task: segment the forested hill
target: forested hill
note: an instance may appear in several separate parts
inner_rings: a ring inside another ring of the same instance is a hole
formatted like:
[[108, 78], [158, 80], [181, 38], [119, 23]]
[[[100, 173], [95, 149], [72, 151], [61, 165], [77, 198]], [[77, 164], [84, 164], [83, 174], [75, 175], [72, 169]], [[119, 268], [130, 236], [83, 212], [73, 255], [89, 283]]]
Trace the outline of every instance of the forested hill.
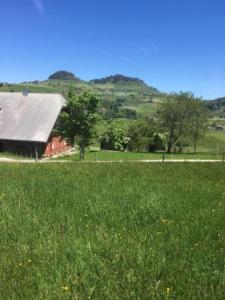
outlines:
[[41, 81], [36, 80], [31, 82], [27, 81], [19, 84], [5, 83], [0, 83], [0, 92], [23, 92], [28, 86], [29, 92], [42, 93], [59, 93], [66, 97], [68, 96], [68, 92], [72, 90], [73, 93], [78, 94], [85, 92], [93, 93], [99, 96], [102, 102], [102, 106], [105, 108], [107, 117], [112, 118], [135, 118], [139, 116], [149, 116], [155, 113], [158, 108], [158, 104], [168, 96], [155, 88], [147, 85], [143, 80], [122, 75], [116, 75], [110, 76], [100, 79], [96, 79], [89, 81], [85, 81], [81, 79], [73, 73], [64, 70], [60, 70], [50, 75], [47, 80]]
[[123, 84], [132, 83], [141, 84], [145, 84], [143, 80], [137, 78], [129, 77], [119, 74], [115, 75], [109, 76], [99, 79], [95, 79], [90, 81], [90, 82], [98, 84], [104, 84], [108, 83], [117, 84]]
[[103, 95], [111, 95], [111, 100], [116, 99], [117, 96], [129, 97], [135, 100], [150, 100], [147, 98], [155, 95], [159, 96], [164, 94], [160, 92], [157, 88], [149, 86], [142, 80], [138, 78], [135, 78], [122, 75], [114, 75], [99, 79], [89, 80], [91, 81], [85, 81], [81, 79], [73, 73], [64, 70], [60, 70], [50, 75], [47, 80], [41, 81], [37, 80], [33, 81], [27, 81], [19, 84], [7, 83], [6, 82], [0, 83], [0, 91], [18, 92], [23, 91], [24, 87], [28, 87], [30, 92], [39, 92], [60, 93], [66, 95], [70, 89], [73, 89], [75, 93], [78, 93], [86, 91], [95, 93]]
[[[133, 118], [139, 115], [144, 116], [149, 116], [155, 114], [161, 102], [166, 100], [168, 95], [160, 91], [156, 88], [148, 85], [141, 79], [118, 74], [105, 77], [104, 78], [87, 81], [82, 80], [78, 76], [71, 72], [63, 70], [51, 74], [45, 81], [28, 81], [18, 84], [4, 82], [0, 83], [0, 92], [23, 92], [27, 87], [31, 93], [59, 93], [66, 97], [68, 96], [68, 93], [71, 89], [76, 95], [85, 92], [90, 92], [99, 95], [100, 98], [110, 117]], [[225, 118], [225, 97], [209, 101], [204, 101], [206, 105], [211, 112], [213, 117]]]
[[220, 97], [222, 98], [218, 98], [214, 100], [205, 101], [206, 106], [211, 110], [218, 110], [224, 107], [225, 107], [225, 97]]
[[71, 72], [70, 72], [62, 70], [63, 71], [58, 71], [49, 76], [49, 80], [80, 80]]
[[120, 74], [118, 74], [109, 76], [99, 79], [96, 79], [89, 81], [93, 84], [108, 84], [127, 85], [138, 85], [143, 87], [146, 88], [146, 87], [150, 89], [152, 93], [159, 94], [160, 92], [159, 90], [153, 87], [149, 86], [142, 80], [138, 78], [125, 76]]

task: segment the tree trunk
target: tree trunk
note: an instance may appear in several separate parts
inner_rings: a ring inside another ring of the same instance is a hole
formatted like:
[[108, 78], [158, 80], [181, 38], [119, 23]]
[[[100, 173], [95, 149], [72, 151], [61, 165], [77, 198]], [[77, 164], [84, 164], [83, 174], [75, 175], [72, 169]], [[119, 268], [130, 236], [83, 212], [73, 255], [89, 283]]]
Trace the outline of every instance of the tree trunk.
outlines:
[[197, 144], [196, 140], [195, 142], [194, 140], [194, 154], [196, 154]]
[[173, 146], [172, 142], [168, 142], [167, 149], [167, 153], [171, 154], [172, 150], [172, 146]]
[[82, 144], [80, 146], [80, 160], [83, 160], [85, 155], [85, 146], [86, 145]]

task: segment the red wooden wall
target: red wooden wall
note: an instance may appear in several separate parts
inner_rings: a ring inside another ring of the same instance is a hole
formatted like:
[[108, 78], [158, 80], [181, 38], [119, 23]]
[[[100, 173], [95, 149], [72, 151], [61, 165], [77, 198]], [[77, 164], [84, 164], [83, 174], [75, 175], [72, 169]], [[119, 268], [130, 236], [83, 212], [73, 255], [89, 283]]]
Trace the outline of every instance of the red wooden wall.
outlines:
[[44, 156], [44, 157], [48, 157], [62, 152], [70, 149], [71, 147], [66, 141], [66, 140], [59, 136], [60, 137], [51, 137], [49, 140], [47, 145], [45, 149]]

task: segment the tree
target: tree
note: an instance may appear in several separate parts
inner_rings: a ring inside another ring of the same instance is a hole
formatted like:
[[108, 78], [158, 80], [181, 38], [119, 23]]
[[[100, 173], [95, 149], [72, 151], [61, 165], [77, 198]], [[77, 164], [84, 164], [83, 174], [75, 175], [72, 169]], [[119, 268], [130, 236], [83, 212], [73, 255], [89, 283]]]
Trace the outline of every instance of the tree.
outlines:
[[190, 108], [189, 127], [190, 137], [193, 143], [193, 152], [196, 153], [197, 145], [198, 141], [202, 138], [207, 130], [208, 125], [207, 127], [208, 115], [207, 110], [201, 98], [193, 98], [191, 101]]
[[128, 147], [130, 151], [135, 151], [139, 152], [144, 151], [149, 151], [150, 144], [152, 143], [154, 139], [155, 125], [153, 120], [149, 119], [137, 119], [139, 120], [132, 121], [128, 129], [128, 136], [130, 139]]
[[189, 124], [190, 108], [190, 102], [193, 98], [193, 94], [189, 93], [180, 92], [179, 94], [174, 93], [170, 95], [167, 101], [162, 103], [160, 108], [158, 112], [159, 127], [163, 134], [165, 134], [167, 142], [167, 153], [171, 153], [173, 147], [183, 135], [187, 132]]
[[171, 153], [173, 147], [176, 145], [182, 148], [182, 141], [187, 140], [187, 138], [191, 139], [194, 145], [194, 154], [196, 151], [197, 143], [204, 134], [207, 128], [207, 111], [205, 107], [204, 102], [199, 98], [195, 98], [193, 94], [188, 92], [181, 92], [178, 94], [171, 94], [166, 102], [162, 103], [158, 113], [159, 125], [160, 128], [166, 137], [167, 143], [167, 152]]
[[123, 128], [121, 126], [119, 122], [114, 120], [115, 121], [110, 122], [106, 127], [106, 129], [103, 133], [100, 139], [101, 144], [101, 148], [107, 150], [114, 150], [123, 151], [127, 148], [128, 140]]
[[80, 159], [84, 159], [85, 151], [85, 147], [89, 145], [92, 139], [96, 133], [96, 122], [100, 119], [99, 106], [99, 100], [94, 94], [84, 93], [80, 95], [75, 95], [70, 91], [69, 97], [65, 108], [61, 114], [59, 120], [59, 131], [61, 135], [68, 139], [73, 146], [76, 141], [79, 146], [80, 150]]

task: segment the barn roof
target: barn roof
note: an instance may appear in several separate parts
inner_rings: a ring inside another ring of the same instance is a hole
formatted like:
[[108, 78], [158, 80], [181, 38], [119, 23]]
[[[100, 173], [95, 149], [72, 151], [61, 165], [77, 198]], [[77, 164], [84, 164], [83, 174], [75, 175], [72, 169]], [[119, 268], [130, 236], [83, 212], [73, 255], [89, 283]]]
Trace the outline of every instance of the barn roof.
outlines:
[[65, 103], [65, 99], [59, 94], [46, 94], [30, 93], [26, 95], [22, 93], [0, 93], [0, 140], [13, 140], [35, 142], [47, 142], [56, 121], [61, 110]]

